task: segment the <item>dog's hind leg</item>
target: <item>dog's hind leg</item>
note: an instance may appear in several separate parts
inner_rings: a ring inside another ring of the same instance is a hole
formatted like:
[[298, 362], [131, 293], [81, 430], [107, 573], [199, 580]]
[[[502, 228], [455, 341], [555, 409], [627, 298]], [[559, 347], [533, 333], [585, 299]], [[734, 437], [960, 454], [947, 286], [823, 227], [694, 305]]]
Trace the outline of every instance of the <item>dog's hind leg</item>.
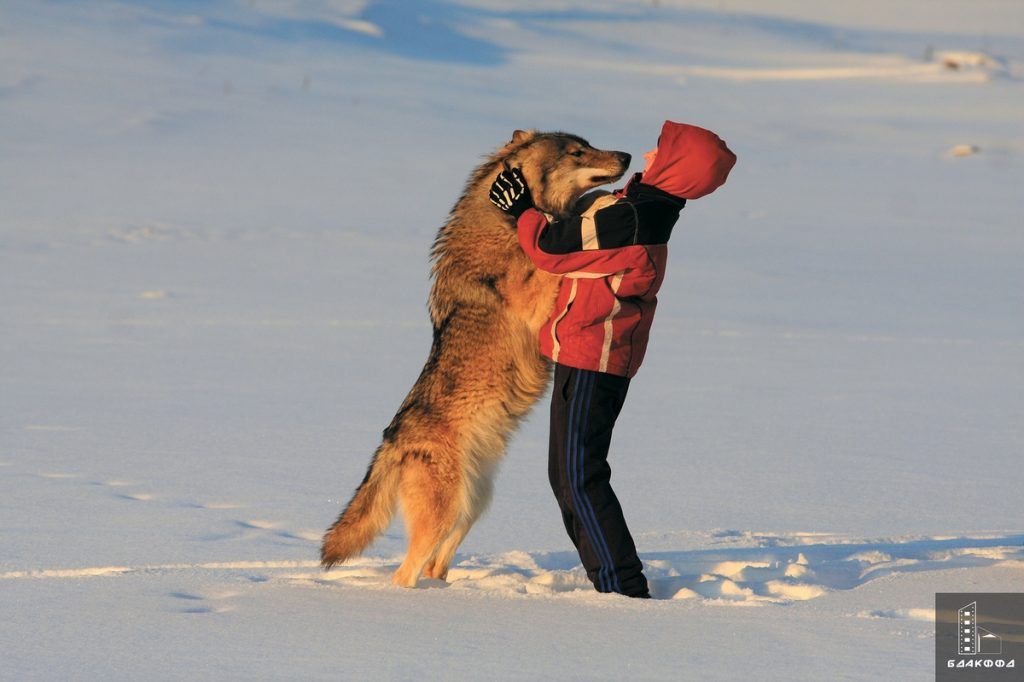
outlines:
[[392, 583], [404, 587], [415, 587], [425, 566], [437, 553], [443, 541], [452, 534], [460, 514], [462, 475], [455, 460], [441, 455], [434, 457], [427, 451], [415, 453], [403, 464], [402, 479], [399, 490], [399, 496], [409, 536], [409, 547], [405, 558], [392, 577]]
[[424, 577], [433, 579], [446, 580], [449, 567], [459, 546], [467, 534], [473, 523], [465, 521], [459, 521], [448, 536], [442, 542], [436, 554], [427, 564], [423, 573]]
[[428, 563], [424, 571], [424, 577], [445, 580], [451, 563], [458, 548], [471, 528], [486, 509], [489, 504], [493, 491], [492, 471], [477, 472], [468, 489], [468, 493], [464, 511], [451, 533], [442, 543], [436, 554]]

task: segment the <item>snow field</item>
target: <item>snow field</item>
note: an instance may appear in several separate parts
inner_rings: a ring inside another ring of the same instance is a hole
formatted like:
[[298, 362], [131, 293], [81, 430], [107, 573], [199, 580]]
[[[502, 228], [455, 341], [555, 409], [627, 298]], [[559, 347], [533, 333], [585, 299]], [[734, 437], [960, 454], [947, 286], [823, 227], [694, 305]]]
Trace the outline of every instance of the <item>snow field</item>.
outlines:
[[[1024, 355], [1022, 196], [1024, 15], [1018, 3], [988, 1], [819, 3], [741, 0], [546, 2], [348, 2], [7, 2], [0, 6], [0, 505], [0, 678], [53, 679], [931, 679], [935, 591], [1019, 591], [1024, 579], [1020, 509]], [[422, 366], [431, 338], [425, 310], [430, 242], [474, 164], [518, 127], [561, 128], [639, 157], [666, 116], [720, 131], [741, 160], [725, 189], [687, 207], [675, 236], [648, 359], [634, 383], [612, 445], [613, 476], [657, 597], [643, 603], [594, 593], [580, 573], [546, 484], [547, 409], [542, 404], [516, 437], [497, 481], [495, 502], [461, 547], [449, 583], [402, 591], [387, 583], [406, 542], [397, 522], [362, 558], [326, 574], [316, 567], [317, 540], [359, 481], [380, 434]]]

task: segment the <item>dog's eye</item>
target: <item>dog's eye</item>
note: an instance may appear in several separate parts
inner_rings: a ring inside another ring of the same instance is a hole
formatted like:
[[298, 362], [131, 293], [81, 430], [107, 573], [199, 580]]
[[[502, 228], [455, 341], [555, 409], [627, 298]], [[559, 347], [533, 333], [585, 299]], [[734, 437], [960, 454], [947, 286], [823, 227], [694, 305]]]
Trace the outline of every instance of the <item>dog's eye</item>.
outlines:
[[582, 157], [585, 153], [581, 150], [576, 150], [571, 152], [570, 151], [570, 155], [574, 157]]

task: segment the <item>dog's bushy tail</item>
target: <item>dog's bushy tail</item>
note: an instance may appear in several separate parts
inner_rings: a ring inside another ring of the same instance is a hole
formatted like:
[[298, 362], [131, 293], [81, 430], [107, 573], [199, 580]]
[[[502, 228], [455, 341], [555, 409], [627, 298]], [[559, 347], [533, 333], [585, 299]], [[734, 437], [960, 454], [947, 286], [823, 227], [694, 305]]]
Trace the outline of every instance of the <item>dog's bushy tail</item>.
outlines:
[[321, 563], [327, 570], [336, 564], [361, 553], [390, 523], [394, 514], [400, 478], [400, 464], [398, 454], [392, 445], [385, 443], [380, 446], [375, 454], [365, 477], [348, 504], [337, 520], [324, 535], [321, 551]]

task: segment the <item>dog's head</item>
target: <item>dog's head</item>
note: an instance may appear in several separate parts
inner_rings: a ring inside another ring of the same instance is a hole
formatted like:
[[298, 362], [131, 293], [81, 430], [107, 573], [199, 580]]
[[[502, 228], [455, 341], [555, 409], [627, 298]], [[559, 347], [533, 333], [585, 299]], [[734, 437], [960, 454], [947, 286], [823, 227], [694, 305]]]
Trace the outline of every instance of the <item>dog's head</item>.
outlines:
[[530, 189], [535, 205], [544, 212], [558, 216], [565, 216], [578, 198], [590, 189], [618, 180], [628, 169], [631, 158], [629, 153], [596, 149], [581, 137], [566, 133], [525, 131], [517, 130], [504, 150], [508, 152], [502, 161], [509, 166], [520, 168]]

